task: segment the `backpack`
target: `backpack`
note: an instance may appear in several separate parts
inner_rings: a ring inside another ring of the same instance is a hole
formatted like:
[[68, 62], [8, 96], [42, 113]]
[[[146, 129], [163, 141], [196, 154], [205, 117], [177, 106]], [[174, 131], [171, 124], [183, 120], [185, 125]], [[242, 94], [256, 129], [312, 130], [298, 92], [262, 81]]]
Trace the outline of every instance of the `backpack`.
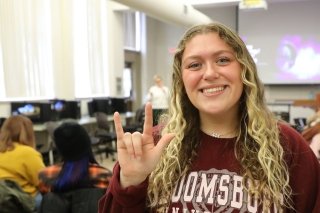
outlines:
[[0, 180], [0, 202], [1, 210], [0, 208], [1, 213], [12, 213], [16, 212], [23, 213], [32, 213], [36, 212], [35, 207], [35, 201], [33, 197], [27, 193], [23, 191], [21, 187], [15, 182], [11, 180]]

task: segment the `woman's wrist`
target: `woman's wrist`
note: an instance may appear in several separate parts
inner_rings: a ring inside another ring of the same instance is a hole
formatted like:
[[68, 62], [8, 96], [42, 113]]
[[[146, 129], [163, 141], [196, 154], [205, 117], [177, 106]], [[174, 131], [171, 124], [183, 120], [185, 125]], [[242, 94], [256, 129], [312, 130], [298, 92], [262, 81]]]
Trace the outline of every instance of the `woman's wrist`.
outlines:
[[144, 182], [147, 177], [148, 176], [143, 176], [139, 177], [135, 176], [130, 176], [130, 177], [123, 175], [123, 174], [120, 170], [120, 184], [122, 188], [126, 188], [130, 186], [135, 186], [139, 185], [143, 182]]

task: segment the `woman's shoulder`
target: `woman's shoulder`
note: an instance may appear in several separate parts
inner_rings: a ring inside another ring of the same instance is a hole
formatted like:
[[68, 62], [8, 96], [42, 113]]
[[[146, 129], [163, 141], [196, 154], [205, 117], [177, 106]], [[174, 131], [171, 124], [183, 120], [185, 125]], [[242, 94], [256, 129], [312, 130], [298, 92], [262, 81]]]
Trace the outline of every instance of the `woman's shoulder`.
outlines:
[[112, 177], [112, 172], [108, 169], [98, 164], [90, 164], [89, 169], [90, 177], [93, 184], [95, 188], [101, 188], [106, 189], [109, 185], [111, 181]]
[[40, 153], [34, 148], [27, 145], [22, 144], [18, 143], [14, 143], [15, 148], [13, 149], [17, 152], [21, 152], [26, 155], [28, 154], [33, 155], [40, 155]]
[[108, 176], [108, 175], [112, 175], [112, 171], [111, 171], [105, 167], [99, 164], [94, 163], [89, 165], [89, 170], [92, 176], [93, 175], [104, 174]]
[[283, 133], [292, 135], [296, 135], [296, 134], [300, 135], [301, 134], [288, 123], [286, 122], [278, 122], [278, 125], [280, 129], [280, 132]]
[[288, 144], [292, 146], [298, 146], [308, 147], [308, 144], [306, 140], [302, 137], [301, 133], [300, 133], [289, 124], [284, 122], [279, 122], [281, 123], [278, 123], [280, 134], [280, 138], [281, 142], [285, 142], [285, 144]]
[[279, 123], [280, 135], [280, 141], [282, 144], [285, 150], [287, 157], [289, 157], [289, 161], [300, 159], [307, 159], [315, 157], [312, 155], [314, 155], [307, 141], [302, 137], [301, 133], [300, 133], [288, 124], [284, 123]]

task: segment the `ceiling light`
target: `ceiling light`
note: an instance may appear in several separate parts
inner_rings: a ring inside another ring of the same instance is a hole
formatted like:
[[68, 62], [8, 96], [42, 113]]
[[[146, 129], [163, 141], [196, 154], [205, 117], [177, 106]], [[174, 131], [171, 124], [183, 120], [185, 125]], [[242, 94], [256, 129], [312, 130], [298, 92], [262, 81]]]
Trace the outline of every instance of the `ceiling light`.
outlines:
[[226, 6], [237, 5], [242, 1], [240, 0], [185, 0], [185, 3], [190, 4], [196, 7], [206, 7], [211, 6], [209, 7], [222, 6]]
[[239, 4], [239, 9], [245, 10], [246, 9], [265, 9], [266, 11], [267, 7], [267, 3], [266, 0], [242, 0]]

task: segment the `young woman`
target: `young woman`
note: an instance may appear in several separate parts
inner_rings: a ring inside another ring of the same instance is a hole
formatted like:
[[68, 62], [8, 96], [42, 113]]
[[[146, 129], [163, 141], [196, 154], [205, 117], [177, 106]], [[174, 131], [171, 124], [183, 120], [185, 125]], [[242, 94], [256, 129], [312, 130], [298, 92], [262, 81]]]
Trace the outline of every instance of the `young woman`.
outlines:
[[[115, 166], [110, 188], [99, 204], [100, 212], [201, 212], [318, 212], [320, 208], [320, 167], [312, 151], [301, 135], [285, 123], [276, 119], [265, 104], [263, 85], [258, 78], [256, 66], [245, 45], [236, 33], [221, 24], [212, 24], [195, 26], [186, 32], [179, 44], [174, 58], [171, 100], [167, 120], [156, 128], [152, 129], [152, 111], [150, 103], [146, 105], [144, 129], [142, 133], [124, 133], [121, 124], [119, 114], [115, 113], [114, 117], [117, 135], [118, 157], [119, 163]], [[156, 134], [160, 127], [161, 135]]]
[[32, 121], [27, 117], [20, 115], [14, 115], [5, 120], [1, 129], [0, 136], [0, 179], [7, 179], [16, 182], [23, 190], [31, 195], [35, 200], [37, 209], [40, 205], [42, 197], [38, 189], [39, 183], [38, 174], [45, 166], [41, 155], [35, 148], [36, 144]]

